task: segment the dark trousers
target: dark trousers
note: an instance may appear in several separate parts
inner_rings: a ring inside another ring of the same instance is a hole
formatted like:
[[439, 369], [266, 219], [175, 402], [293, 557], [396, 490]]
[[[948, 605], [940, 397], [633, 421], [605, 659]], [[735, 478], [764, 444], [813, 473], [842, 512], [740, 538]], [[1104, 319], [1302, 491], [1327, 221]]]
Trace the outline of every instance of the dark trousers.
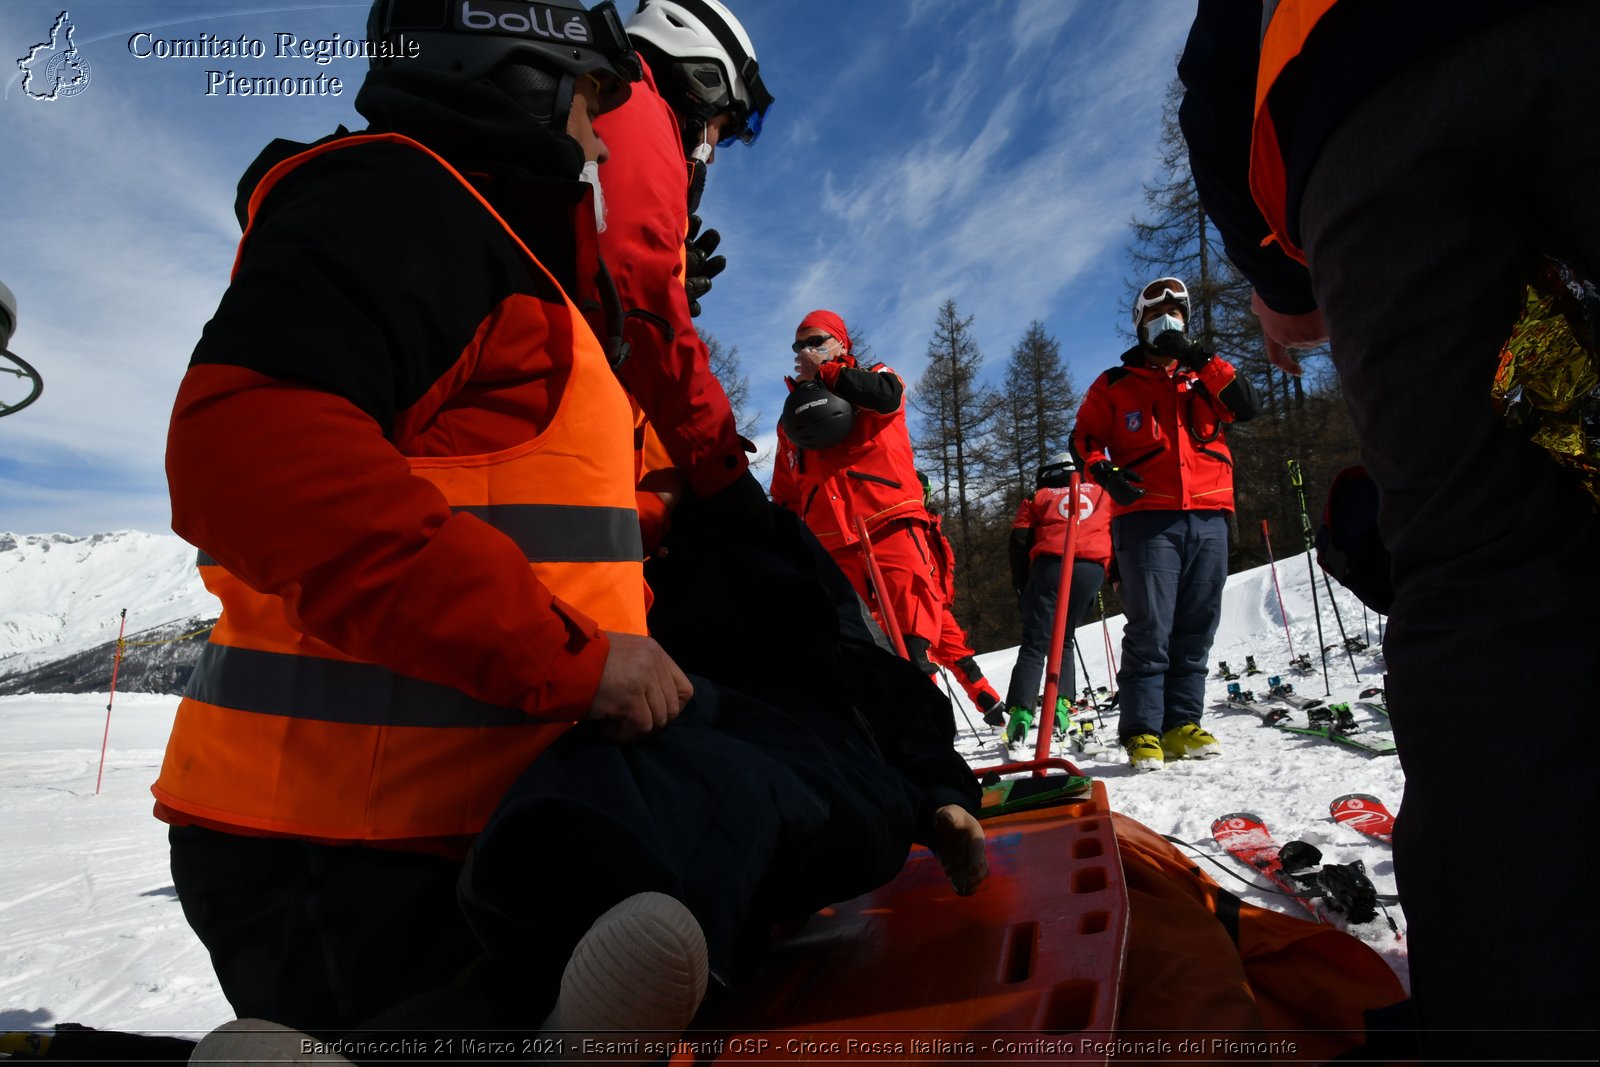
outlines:
[[[1594, 1054], [1592, 1029], [1581, 1043], [1552, 1033], [1495, 1036], [1475, 1029], [1592, 1027], [1599, 954], [1591, 889], [1582, 877], [1536, 875], [1508, 901], [1490, 903], [1496, 878], [1480, 861], [1485, 848], [1548, 856], [1553, 847], [1590, 838], [1600, 792], [1594, 772], [1570, 765], [1573, 741], [1591, 732], [1600, 684], [1600, 529], [1591, 499], [1548, 455], [1498, 418], [1489, 398], [1491, 381], [1538, 252], [1562, 255], [1593, 279], [1600, 275], [1600, 147], [1594, 106], [1600, 83], [1591, 43], [1600, 36], [1600, 10], [1591, 3], [1547, 3], [1441, 46], [1364, 97], [1327, 141], [1306, 187], [1301, 222], [1310, 269], [1365, 462], [1381, 492], [1380, 528], [1392, 554], [1395, 600], [1385, 639], [1388, 702], [1407, 783], [1394, 843], [1396, 877], [1409, 923], [1412, 988], [1431, 1056], [1488, 1059]], [[1477, 800], [1465, 788], [1472, 775], [1486, 769], [1514, 786], [1513, 798]], [[1526, 731], [1517, 742], [1495, 743], [1507, 721]]]
[[1118, 591], [1126, 616], [1122, 659], [1118, 673], [1120, 698], [1119, 737], [1124, 740], [1142, 733], [1158, 734], [1202, 718], [1210, 648], [1220, 620], [1222, 592], [1227, 577], [1228, 533], [1225, 513], [1218, 511], [1134, 511], [1112, 519], [1113, 544], [1121, 579]]
[[[1041, 680], [1047, 663], [1060, 582], [1063, 556], [1046, 554], [1032, 560], [1020, 605], [1023, 628], [1021, 643], [1010, 681], [1006, 699], [1009, 707], [1032, 709], [1040, 691]], [[1106, 569], [1096, 561], [1074, 560], [1067, 607], [1067, 625], [1062, 655], [1060, 694], [1070, 699], [1076, 695], [1072, 636], [1082, 623], [1104, 580]], [[1046, 720], [1052, 709], [1044, 709]]]
[[456, 901], [461, 862], [438, 856], [361, 847], [331, 846], [295, 840], [241, 836], [192, 827], [173, 827], [169, 833], [173, 879], [186, 919], [207, 948], [224, 995], [240, 1018], [266, 1018], [328, 1039], [343, 1033], [403, 999], [447, 984], [483, 953]]

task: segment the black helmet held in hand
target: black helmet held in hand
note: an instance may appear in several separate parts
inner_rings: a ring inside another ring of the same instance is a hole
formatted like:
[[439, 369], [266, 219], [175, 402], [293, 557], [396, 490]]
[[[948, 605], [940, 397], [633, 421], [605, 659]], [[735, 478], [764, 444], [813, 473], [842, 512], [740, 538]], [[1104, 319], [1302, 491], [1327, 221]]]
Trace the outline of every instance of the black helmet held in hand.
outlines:
[[831, 447], [843, 441], [853, 426], [855, 411], [853, 405], [832, 393], [819, 380], [798, 381], [786, 399], [780, 419], [780, 425], [790, 440], [800, 448], [815, 450]]

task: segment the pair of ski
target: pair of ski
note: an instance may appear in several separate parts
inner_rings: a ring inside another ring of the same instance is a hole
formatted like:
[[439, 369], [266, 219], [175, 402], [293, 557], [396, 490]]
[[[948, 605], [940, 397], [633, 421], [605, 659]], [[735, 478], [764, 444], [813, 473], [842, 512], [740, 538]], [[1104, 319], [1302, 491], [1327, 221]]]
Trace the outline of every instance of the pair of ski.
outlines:
[[[1221, 847], [1297, 902], [1319, 922], [1327, 922], [1329, 913], [1341, 913], [1350, 923], [1360, 925], [1376, 919], [1381, 904], [1396, 898], [1378, 894], [1360, 861], [1344, 864], [1321, 864], [1321, 852], [1307, 842], [1296, 841], [1279, 846], [1261, 817], [1245, 811], [1221, 816], [1212, 823], [1212, 836]], [[1333, 819], [1385, 844], [1391, 841], [1393, 818], [1381, 800], [1370, 795], [1352, 793], [1335, 799], [1329, 807]], [[1397, 940], [1401, 938], [1397, 925], [1384, 913]]]
[[1302, 711], [1307, 715], [1307, 724], [1303, 726], [1289, 721], [1289, 711], [1284, 708], [1270, 707], [1257, 702], [1252, 692], [1241, 690], [1237, 683], [1229, 683], [1227, 706], [1255, 713], [1267, 725], [1285, 732], [1319, 738], [1377, 755], [1394, 755], [1397, 750], [1392, 739], [1374, 735], [1363, 735], [1348, 703], [1326, 704], [1320, 699], [1300, 697], [1293, 694], [1292, 687], [1273, 678], [1269, 696]]

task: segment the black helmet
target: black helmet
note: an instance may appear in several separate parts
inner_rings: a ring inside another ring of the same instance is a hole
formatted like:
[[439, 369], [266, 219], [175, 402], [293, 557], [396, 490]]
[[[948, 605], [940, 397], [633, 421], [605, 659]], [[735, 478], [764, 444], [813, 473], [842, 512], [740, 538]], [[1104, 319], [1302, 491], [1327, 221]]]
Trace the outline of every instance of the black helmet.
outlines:
[[1063, 452], [1051, 457], [1042, 465], [1038, 473], [1038, 484], [1040, 488], [1066, 488], [1070, 483], [1070, 477], [1077, 467], [1070, 452]]
[[851, 430], [856, 415], [853, 405], [832, 393], [818, 379], [796, 382], [785, 402], [779, 424], [791, 441], [801, 448], [811, 450], [824, 449], [840, 443]]
[[601, 111], [608, 111], [627, 101], [632, 85], [643, 74], [612, 0], [604, 0], [589, 11], [575, 0], [376, 0], [369, 14], [367, 34], [375, 49], [372, 66], [433, 71], [453, 75], [465, 81], [488, 77], [535, 115], [557, 129], [564, 129], [576, 79], [589, 74], [599, 83]]

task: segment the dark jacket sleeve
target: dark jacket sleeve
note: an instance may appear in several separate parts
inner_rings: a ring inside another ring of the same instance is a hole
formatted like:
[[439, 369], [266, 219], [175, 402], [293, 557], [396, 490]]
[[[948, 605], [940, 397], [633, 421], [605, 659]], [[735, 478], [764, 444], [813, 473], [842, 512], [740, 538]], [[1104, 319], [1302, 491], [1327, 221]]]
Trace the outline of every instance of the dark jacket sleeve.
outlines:
[[830, 391], [854, 405], [885, 415], [894, 414], [900, 407], [904, 392], [904, 383], [897, 374], [886, 368], [875, 370], [848, 367], [837, 361], [823, 364], [818, 375]]
[[1027, 584], [1030, 568], [1030, 553], [1034, 537], [1032, 529], [1014, 527], [1011, 531], [1008, 543], [1008, 554], [1014, 588], [1020, 590]]
[[1192, 172], [1202, 204], [1222, 234], [1228, 257], [1273, 309], [1286, 314], [1306, 313], [1316, 307], [1306, 267], [1285, 255], [1277, 244], [1262, 245], [1270, 230], [1254, 201], [1249, 187], [1249, 163], [1261, 12], [1261, 5], [1237, 0], [1201, 0], [1177, 71], [1186, 89], [1178, 118], [1189, 149]]

